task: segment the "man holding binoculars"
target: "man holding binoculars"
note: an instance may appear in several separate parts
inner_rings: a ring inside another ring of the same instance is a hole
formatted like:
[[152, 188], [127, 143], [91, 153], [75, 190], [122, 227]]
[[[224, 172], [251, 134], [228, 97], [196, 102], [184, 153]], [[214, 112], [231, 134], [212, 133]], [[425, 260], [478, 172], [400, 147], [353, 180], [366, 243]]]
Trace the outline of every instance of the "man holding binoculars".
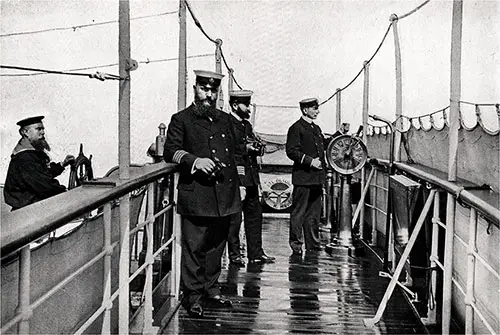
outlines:
[[[259, 172], [259, 168], [256, 157], [264, 155], [264, 145], [254, 134], [252, 126], [248, 120], [250, 117], [250, 103], [253, 92], [248, 90], [229, 91], [229, 102], [231, 109], [231, 118], [234, 130], [235, 139], [237, 148], [235, 157], [241, 186], [245, 187], [245, 197], [242, 199], [248, 260], [249, 264], [261, 264], [274, 262], [275, 258], [266, 255], [262, 247], [262, 209], [259, 197], [259, 187], [260, 183]], [[239, 233], [242, 220], [241, 212], [231, 215], [231, 220], [228, 239], [228, 251], [230, 262], [233, 266], [244, 267], [245, 263], [240, 252], [240, 246]]]

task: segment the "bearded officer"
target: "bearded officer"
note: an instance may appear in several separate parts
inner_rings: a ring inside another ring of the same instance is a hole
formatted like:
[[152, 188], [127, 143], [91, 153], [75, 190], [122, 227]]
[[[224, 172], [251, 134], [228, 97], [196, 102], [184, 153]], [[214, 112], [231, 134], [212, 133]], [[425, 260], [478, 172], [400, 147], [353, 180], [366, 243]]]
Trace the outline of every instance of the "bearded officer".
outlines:
[[235, 163], [235, 142], [229, 114], [215, 108], [222, 75], [216, 72], [195, 70], [196, 78], [194, 87], [194, 102], [187, 108], [173, 115], [169, 124], [164, 149], [164, 161], [179, 163], [180, 174], [178, 188], [178, 201], [177, 212], [182, 215], [183, 221], [181, 226], [182, 234], [181, 276], [183, 291], [183, 306], [192, 317], [203, 317], [205, 306], [220, 307], [230, 307], [232, 302], [221, 296], [218, 280], [221, 270], [221, 260], [227, 239], [230, 219], [231, 215], [241, 211], [241, 202], [238, 176]]
[[[259, 166], [256, 158], [263, 155], [263, 148], [259, 146], [251, 124], [248, 120], [250, 117], [250, 105], [253, 92], [249, 90], [229, 91], [229, 104], [231, 108], [231, 118], [234, 130], [238, 152], [236, 159], [237, 168], [240, 179], [240, 184], [245, 187], [245, 197], [243, 201], [244, 226], [245, 230], [247, 250], [247, 255], [249, 264], [256, 264], [271, 263], [276, 259], [267, 255], [262, 248], [262, 208], [259, 199], [259, 188], [260, 184], [259, 171]], [[239, 232], [242, 220], [241, 212], [232, 216], [229, 230], [228, 243], [228, 251], [231, 264], [241, 267], [245, 265], [240, 250]]]

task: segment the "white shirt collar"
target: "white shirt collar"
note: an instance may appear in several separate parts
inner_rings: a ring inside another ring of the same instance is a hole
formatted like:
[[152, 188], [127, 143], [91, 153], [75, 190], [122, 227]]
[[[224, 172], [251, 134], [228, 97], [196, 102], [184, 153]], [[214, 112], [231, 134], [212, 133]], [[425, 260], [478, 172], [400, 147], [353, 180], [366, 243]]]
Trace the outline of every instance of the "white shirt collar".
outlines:
[[234, 112], [232, 111], [229, 113], [237, 119], [237, 120], [241, 122], [242, 121], [244, 120]]
[[305, 115], [302, 116], [302, 117], [307, 123], [311, 124], [313, 121], [314, 120], [310, 118]]

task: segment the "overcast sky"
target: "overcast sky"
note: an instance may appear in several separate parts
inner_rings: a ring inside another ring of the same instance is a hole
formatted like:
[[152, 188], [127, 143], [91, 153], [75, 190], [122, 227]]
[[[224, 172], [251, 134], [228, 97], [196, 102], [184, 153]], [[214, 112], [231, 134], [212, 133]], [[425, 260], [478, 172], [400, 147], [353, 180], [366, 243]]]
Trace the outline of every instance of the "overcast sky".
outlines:
[[[314, 96], [323, 101], [350, 82], [378, 47], [388, 27], [390, 14], [404, 15], [424, 2], [420, 1], [193, 1], [189, 2], [209, 37], [223, 39], [223, 51], [240, 85], [255, 92], [254, 102], [260, 105], [297, 106], [299, 99]], [[58, 161], [67, 153], [77, 154], [80, 143], [84, 143], [86, 154], [93, 154], [95, 176], [101, 176], [118, 162], [117, 137], [118, 86], [116, 81], [101, 82], [83, 77], [51, 75], [13, 77], [4, 75], [22, 72], [2, 69], [0, 101], [1, 122], [0, 183], [4, 182], [10, 154], [19, 137], [15, 122], [23, 117], [44, 114], [48, 137], [53, 148], [53, 158]], [[114, 23], [69, 29], [59, 29], [117, 20], [118, 1], [84, 1], [78, 0], [24, 1], [1, 1], [1, 35], [47, 29], [47, 32], [5, 36], [0, 37], [2, 64], [57, 70], [79, 69], [118, 63], [118, 24]], [[178, 13], [178, 1], [137, 1], [131, 2], [131, 29], [132, 58], [143, 63], [132, 73], [131, 152], [133, 163], [144, 163], [150, 160], [144, 153], [157, 134], [157, 127], [160, 122], [168, 124], [170, 117], [177, 109]], [[403, 62], [403, 114], [411, 116], [427, 114], [446, 107], [449, 103], [449, 72], [452, 1], [431, 1], [420, 10], [398, 22]], [[500, 103], [500, 42], [500, 1], [464, 1], [462, 72], [462, 100], [477, 103]], [[392, 29], [370, 66], [370, 114], [378, 114], [394, 120], [395, 105], [394, 41]], [[188, 13], [188, 57], [188, 103], [192, 100], [193, 69], [215, 69], [214, 46], [197, 28]], [[256, 127], [260, 132], [283, 134], [299, 115], [299, 109], [258, 107]], [[361, 75], [342, 95], [343, 121], [352, 123], [354, 128], [361, 123], [363, 77]], [[325, 132], [334, 132], [335, 99], [321, 107], [319, 123]], [[498, 126], [497, 113], [492, 108], [485, 117], [495, 130]], [[88, 73], [100, 71], [118, 74], [117, 65], [103, 68], [78, 71]]]

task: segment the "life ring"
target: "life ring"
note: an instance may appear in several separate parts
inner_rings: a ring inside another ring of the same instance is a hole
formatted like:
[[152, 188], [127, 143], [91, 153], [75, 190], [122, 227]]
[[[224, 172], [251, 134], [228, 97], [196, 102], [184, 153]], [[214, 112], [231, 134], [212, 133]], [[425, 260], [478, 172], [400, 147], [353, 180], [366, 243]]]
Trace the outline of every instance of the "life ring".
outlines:
[[262, 189], [262, 199], [265, 204], [274, 210], [279, 211], [284, 211], [291, 207], [292, 203], [292, 192], [293, 186], [287, 179], [279, 178], [274, 178], [264, 183]]

